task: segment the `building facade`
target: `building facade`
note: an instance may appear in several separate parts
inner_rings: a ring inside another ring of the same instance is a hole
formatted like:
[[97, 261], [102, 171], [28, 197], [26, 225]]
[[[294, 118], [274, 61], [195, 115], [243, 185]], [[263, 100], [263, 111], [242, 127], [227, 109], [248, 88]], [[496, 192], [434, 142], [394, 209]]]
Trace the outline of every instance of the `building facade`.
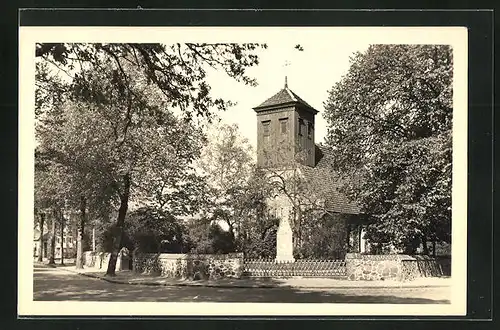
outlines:
[[[62, 239], [62, 250], [61, 247], [61, 236], [59, 231], [56, 232], [55, 243], [55, 258], [59, 259], [64, 252], [64, 258], [73, 258], [76, 253], [76, 238], [65, 228]], [[33, 253], [33, 257], [38, 257], [41, 252], [43, 253], [42, 258], [48, 258], [50, 251], [51, 237], [50, 230], [47, 225], [47, 223], [44, 223], [43, 237], [40, 237], [40, 228], [34, 228]]]

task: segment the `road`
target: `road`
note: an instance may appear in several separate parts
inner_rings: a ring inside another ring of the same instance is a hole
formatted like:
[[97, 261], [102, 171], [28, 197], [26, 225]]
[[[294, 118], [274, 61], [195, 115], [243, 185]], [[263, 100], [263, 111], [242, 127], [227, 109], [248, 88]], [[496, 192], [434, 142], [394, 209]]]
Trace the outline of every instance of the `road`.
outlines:
[[136, 302], [143, 301], [170, 302], [264, 302], [299, 303], [303, 302], [330, 303], [367, 303], [416, 304], [449, 303], [449, 287], [411, 288], [357, 288], [310, 289], [282, 287], [278, 288], [225, 288], [201, 287], [156, 286], [117, 284], [55, 269], [38, 266], [34, 266], [34, 300], [43, 301], [111, 301]]

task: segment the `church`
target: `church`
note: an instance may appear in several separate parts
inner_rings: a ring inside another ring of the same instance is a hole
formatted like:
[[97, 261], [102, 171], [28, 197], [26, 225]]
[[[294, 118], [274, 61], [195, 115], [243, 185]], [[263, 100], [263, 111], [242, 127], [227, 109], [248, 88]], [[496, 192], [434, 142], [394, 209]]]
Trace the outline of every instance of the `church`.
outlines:
[[284, 88], [254, 108], [257, 120], [257, 164], [277, 187], [277, 194], [267, 201], [268, 211], [278, 219], [279, 223], [276, 246], [276, 261], [294, 261], [299, 255], [300, 248], [309, 237], [307, 231], [303, 229], [307, 220], [309, 230], [329, 230], [320, 226], [326, 220], [335, 224], [335, 234], [328, 236], [334, 238], [324, 243], [325, 249], [332, 249], [336, 259], [342, 259], [347, 252], [365, 252], [368, 246], [363, 236], [367, 217], [361, 213], [358, 205], [348, 200], [339, 190], [339, 178], [335, 175], [334, 164], [334, 151], [315, 143], [315, 117], [319, 111], [315, 109], [290, 89], [285, 78]]

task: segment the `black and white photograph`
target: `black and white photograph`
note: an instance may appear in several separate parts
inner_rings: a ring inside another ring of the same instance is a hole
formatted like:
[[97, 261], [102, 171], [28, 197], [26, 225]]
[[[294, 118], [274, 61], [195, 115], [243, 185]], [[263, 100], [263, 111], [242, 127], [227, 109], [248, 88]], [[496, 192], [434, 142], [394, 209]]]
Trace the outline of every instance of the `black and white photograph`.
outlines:
[[464, 315], [466, 295], [467, 169], [467, 29], [459, 27], [156, 27], [20, 27], [20, 144], [18, 314], [43, 315]]

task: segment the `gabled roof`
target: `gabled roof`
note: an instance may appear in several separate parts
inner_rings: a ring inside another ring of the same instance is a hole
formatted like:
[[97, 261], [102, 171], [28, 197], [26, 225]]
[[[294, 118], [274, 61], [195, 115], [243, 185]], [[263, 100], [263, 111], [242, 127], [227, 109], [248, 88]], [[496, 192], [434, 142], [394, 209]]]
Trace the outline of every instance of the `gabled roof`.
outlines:
[[340, 185], [340, 178], [338, 174], [336, 174], [333, 167], [334, 163], [334, 159], [333, 152], [327, 148], [316, 145], [316, 163], [315, 167], [300, 165], [300, 169], [304, 176], [304, 179], [312, 186], [312, 190], [325, 199], [326, 207], [329, 211], [334, 212], [348, 214], [360, 214], [360, 208], [357, 204], [352, 202], [343, 194], [339, 191]]
[[319, 112], [311, 106], [305, 101], [292, 91], [286, 86], [284, 88], [274, 95], [259, 105], [259, 106], [252, 108], [257, 111], [263, 109], [291, 103], [304, 105], [303, 106], [306, 108], [315, 113]]

